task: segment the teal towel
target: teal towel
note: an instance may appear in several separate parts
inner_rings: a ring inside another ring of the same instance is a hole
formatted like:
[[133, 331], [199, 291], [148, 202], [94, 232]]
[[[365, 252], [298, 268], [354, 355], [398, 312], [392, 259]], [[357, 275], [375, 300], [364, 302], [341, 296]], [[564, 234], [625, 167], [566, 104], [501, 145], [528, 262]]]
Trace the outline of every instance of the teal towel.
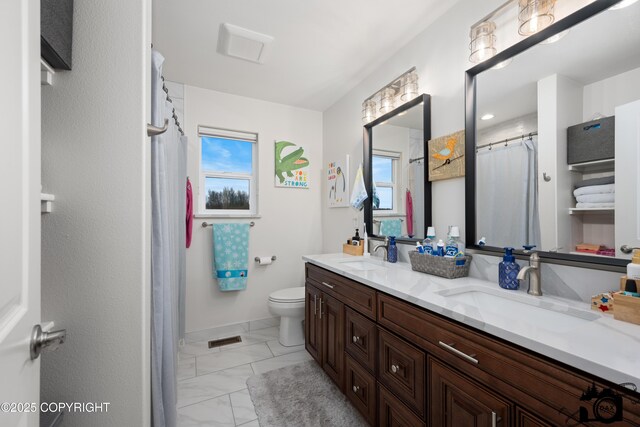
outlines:
[[400, 219], [389, 219], [385, 220], [380, 220], [380, 234], [384, 236], [392, 236], [397, 237], [401, 236], [402, 232], [402, 224]]
[[248, 264], [249, 224], [245, 223], [224, 224], [213, 224], [213, 245], [215, 278], [217, 278], [218, 284], [221, 291], [234, 291], [246, 289], [247, 282]]

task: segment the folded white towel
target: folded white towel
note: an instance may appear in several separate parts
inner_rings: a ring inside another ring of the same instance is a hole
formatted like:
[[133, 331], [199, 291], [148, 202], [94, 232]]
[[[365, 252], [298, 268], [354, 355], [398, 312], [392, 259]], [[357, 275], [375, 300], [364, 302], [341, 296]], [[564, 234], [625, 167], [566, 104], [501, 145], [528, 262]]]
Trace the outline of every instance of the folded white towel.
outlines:
[[588, 203], [611, 203], [615, 202], [615, 193], [602, 193], [600, 194], [592, 194], [580, 195], [576, 197], [577, 202]]
[[582, 187], [575, 189], [573, 193], [575, 197], [588, 194], [615, 193], [615, 184], [608, 184], [606, 185], [598, 185]]
[[580, 203], [580, 202], [576, 204], [576, 208], [580, 208], [585, 209], [585, 208], [604, 209], [615, 208], [615, 203]]

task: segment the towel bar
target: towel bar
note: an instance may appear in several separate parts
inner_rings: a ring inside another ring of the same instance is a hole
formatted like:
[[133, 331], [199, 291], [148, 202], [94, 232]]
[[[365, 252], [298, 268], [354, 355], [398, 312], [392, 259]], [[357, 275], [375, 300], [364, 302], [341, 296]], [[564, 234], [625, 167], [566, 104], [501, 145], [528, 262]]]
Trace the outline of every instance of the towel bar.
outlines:
[[[203, 222], [201, 226], [203, 227], [201, 228], [205, 228], [209, 227], [214, 225], [206, 222]], [[252, 227], [255, 226], [255, 222], [253, 221], [252, 220], [249, 224], [251, 228]]]

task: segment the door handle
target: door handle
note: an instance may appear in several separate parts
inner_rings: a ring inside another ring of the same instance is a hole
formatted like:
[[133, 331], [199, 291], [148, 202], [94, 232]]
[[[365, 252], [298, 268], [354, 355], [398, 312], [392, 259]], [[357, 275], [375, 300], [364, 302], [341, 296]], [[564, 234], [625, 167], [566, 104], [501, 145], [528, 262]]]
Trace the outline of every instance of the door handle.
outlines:
[[439, 341], [439, 345], [449, 351], [455, 354], [472, 363], [477, 364], [480, 362], [474, 357], [476, 355], [468, 355], [465, 353], [455, 348], [454, 349], [455, 344], [447, 344], [441, 341]]
[[319, 318], [322, 319], [322, 302], [323, 304], [322, 298], [319, 299], [320, 303]]
[[35, 325], [32, 331], [30, 346], [30, 352], [31, 360], [37, 359], [43, 351], [54, 351], [66, 341], [66, 329], [50, 332], [44, 332], [40, 325]]
[[359, 390], [360, 389], [359, 386], [355, 385], [353, 385], [352, 389], [354, 393], [357, 393]]
[[356, 342], [360, 341], [360, 337], [355, 335], [352, 338], [352, 342], [354, 343], [358, 343]]
[[491, 417], [491, 426], [493, 427], [497, 427], [498, 419], [497, 413], [493, 411], [492, 410]]
[[317, 295], [314, 295], [314, 316], [318, 315], [317, 314]]
[[397, 373], [400, 368], [400, 366], [398, 365], [391, 365], [391, 370], [393, 374]]

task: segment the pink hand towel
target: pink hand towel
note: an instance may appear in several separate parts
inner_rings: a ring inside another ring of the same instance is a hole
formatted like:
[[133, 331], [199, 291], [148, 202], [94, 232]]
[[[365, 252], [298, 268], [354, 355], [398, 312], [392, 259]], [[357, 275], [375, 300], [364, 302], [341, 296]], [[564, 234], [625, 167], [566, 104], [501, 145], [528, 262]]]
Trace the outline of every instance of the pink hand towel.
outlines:
[[186, 191], [186, 248], [190, 247], [192, 239], [193, 221], [193, 201], [192, 186], [189, 178], [187, 178]]

